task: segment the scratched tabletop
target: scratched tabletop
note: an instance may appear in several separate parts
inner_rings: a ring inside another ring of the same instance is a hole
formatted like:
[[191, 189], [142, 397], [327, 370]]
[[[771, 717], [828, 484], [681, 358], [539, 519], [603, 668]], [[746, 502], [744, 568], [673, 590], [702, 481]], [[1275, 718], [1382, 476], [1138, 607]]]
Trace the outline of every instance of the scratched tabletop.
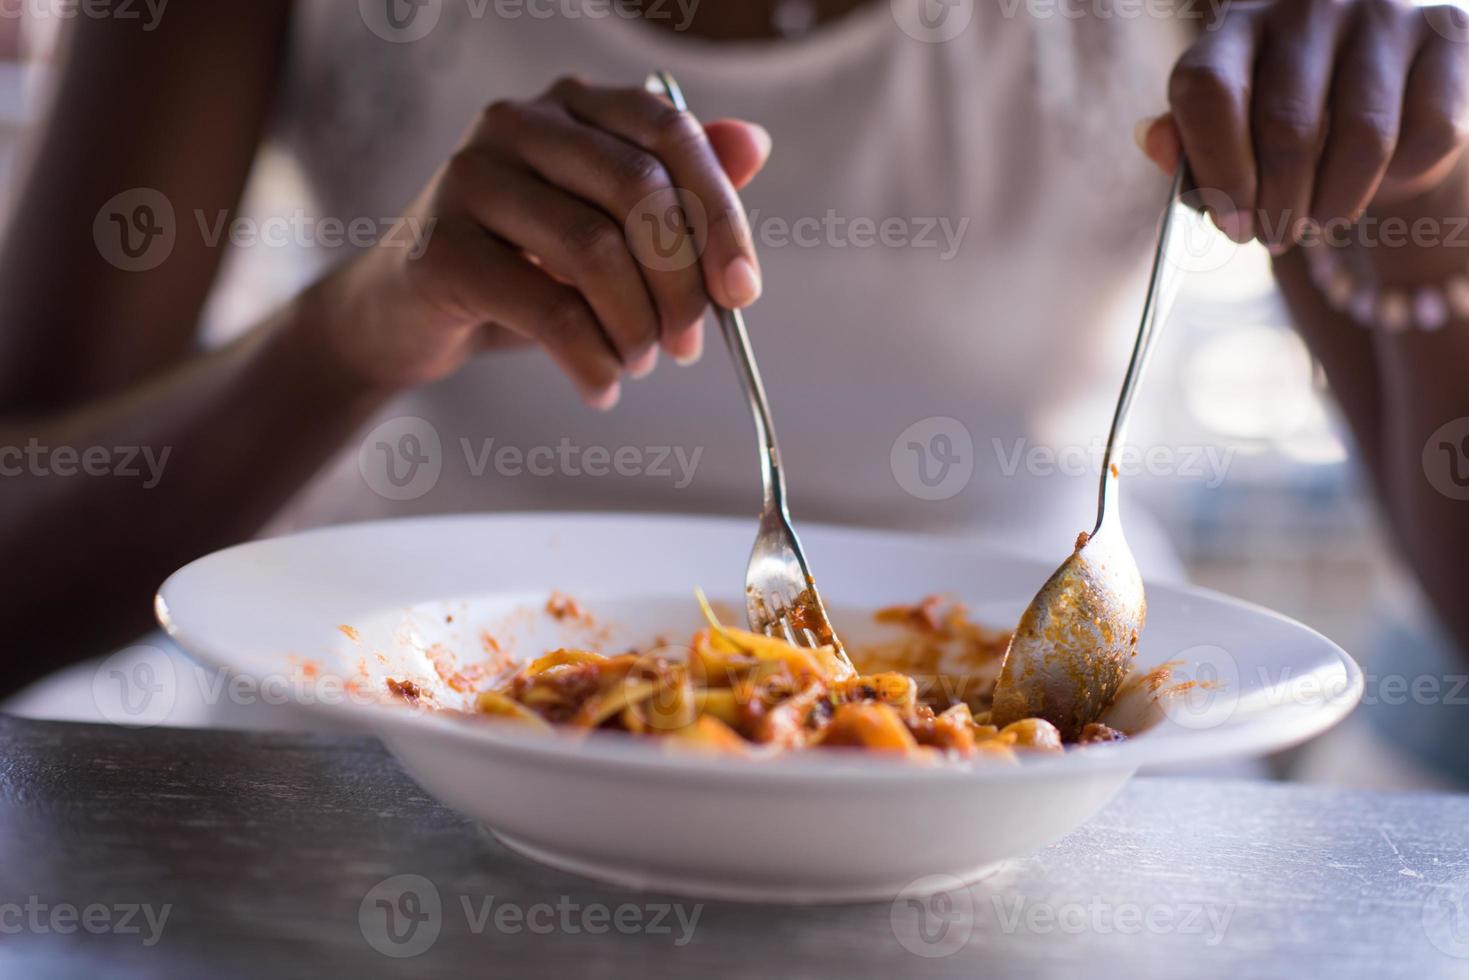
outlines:
[[[426, 796], [372, 738], [109, 727], [0, 718], [0, 977], [530, 977], [990, 977], [1469, 977], [1469, 796], [1348, 792], [1262, 782], [1139, 778], [1085, 828], [970, 887], [925, 898], [847, 906], [805, 907], [704, 902], [620, 889], [548, 869], [508, 852], [480, 827]], [[597, 800], [587, 800], [587, 833], [596, 833]]]

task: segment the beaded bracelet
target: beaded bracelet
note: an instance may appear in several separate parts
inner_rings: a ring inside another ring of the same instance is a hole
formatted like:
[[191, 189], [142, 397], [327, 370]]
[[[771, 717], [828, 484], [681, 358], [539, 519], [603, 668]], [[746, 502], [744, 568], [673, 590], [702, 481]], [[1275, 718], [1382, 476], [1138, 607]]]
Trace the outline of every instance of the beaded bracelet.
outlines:
[[1469, 320], [1469, 274], [1455, 274], [1440, 284], [1418, 286], [1407, 289], [1381, 289], [1376, 284], [1358, 281], [1341, 261], [1334, 247], [1318, 242], [1303, 247], [1311, 279], [1332, 309], [1345, 314], [1361, 327], [1399, 333], [1415, 327], [1430, 332], [1442, 329], [1451, 316]]

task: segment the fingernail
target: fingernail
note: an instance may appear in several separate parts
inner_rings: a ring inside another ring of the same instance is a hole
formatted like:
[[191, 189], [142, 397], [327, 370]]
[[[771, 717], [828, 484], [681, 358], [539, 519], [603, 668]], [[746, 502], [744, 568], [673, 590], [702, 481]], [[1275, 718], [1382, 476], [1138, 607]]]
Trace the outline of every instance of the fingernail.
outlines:
[[626, 368], [629, 376], [635, 379], [641, 379], [652, 373], [657, 364], [658, 352], [656, 346], [650, 348], [642, 354], [635, 357], [626, 363]]
[[1225, 235], [1237, 244], [1246, 244], [1253, 236], [1253, 223], [1251, 217], [1247, 212], [1231, 211], [1216, 216], [1216, 225]]
[[733, 306], [742, 307], [754, 302], [761, 294], [761, 284], [759, 275], [753, 263], [746, 256], [738, 256], [725, 267], [723, 274], [723, 282], [727, 295]]
[[678, 338], [674, 345], [673, 358], [678, 365], [686, 367], [699, 361], [703, 352], [703, 331], [696, 326]]
[[1171, 113], [1166, 111], [1155, 115], [1142, 118], [1135, 125], [1133, 131], [1133, 139], [1139, 150], [1147, 156], [1152, 157], [1148, 147], [1148, 138], [1154, 127], [1171, 117]]
[[619, 402], [621, 389], [619, 383], [614, 382], [599, 393], [589, 398], [588, 403], [594, 408], [600, 411], [609, 411]]
[[1135, 143], [1140, 151], [1147, 155], [1146, 137], [1151, 128], [1158, 120], [1158, 116], [1143, 117], [1135, 124], [1132, 135]]
[[753, 123], [748, 123], [759, 148], [759, 154], [762, 161], [768, 159], [773, 147], [773, 141], [770, 133], [763, 126]]

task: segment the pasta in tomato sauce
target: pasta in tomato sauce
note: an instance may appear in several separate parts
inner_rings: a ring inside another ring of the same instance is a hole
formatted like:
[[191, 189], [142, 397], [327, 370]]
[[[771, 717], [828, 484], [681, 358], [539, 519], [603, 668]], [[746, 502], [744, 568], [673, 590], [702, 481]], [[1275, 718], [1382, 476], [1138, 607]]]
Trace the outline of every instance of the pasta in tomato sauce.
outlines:
[[[971, 624], [962, 606], [931, 598], [917, 604], [878, 611], [877, 621], [901, 627], [898, 639], [852, 651], [851, 664], [832, 647], [801, 648], [781, 640], [722, 625], [700, 595], [709, 626], [694, 634], [682, 659], [663, 651], [603, 655], [589, 650], [558, 649], [533, 659], [476, 694], [474, 713], [538, 728], [607, 729], [666, 740], [667, 745], [722, 753], [757, 755], [815, 749], [853, 749], [915, 757], [993, 758], [1013, 762], [1021, 752], [1055, 753], [1064, 750], [1058, 730], [1043, 718], [1025, 718], [1000, 728], [989, 723], [988, 702], [1010, 634]], [[1117, 740], [1122, 734], [1094, 724], [1081, 741]]]

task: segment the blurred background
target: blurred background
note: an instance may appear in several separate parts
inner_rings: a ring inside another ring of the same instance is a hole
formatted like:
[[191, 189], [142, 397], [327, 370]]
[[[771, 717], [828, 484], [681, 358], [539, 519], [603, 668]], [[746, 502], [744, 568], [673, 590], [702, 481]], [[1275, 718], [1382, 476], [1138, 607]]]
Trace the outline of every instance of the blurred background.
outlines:
[[[1394, 650], [1391, 669], [1402, 674], [1414, 662], [1447, 678], [1460, 667], [1436, 653], [1420, 627], [1425, 618], [1408, 576], [1397, 566], [1377, 520], [1365, 481], [1350, 459], [1344, 426], [1336, 417], [1311, 359], [1288, 325], [1288, 314], [1275, 291], [1267, 254], [1260, 246], [1235, 247], [1219, 236], [1217, 253], [1206, 256], [1184, 281], [1133, 422], [1135, 443], [1151, 446], [1216, 447], [1227, 476], [1220, 482], [1202, 460], [1202, 475], [1138, 475], [1132, 485], [1166, 526], [1195, 583], [1264, 604], [1316, 627], [1357, 657], [1369, 675], [1367, 699], [1351, 721], [1315, 745], [1267, 762], [1271, 775], [1344, 784], [1388, 787], [1456, 785], [1449, 776], [1387, 747], [1371, 733], [1391, 706], [1375, 705], [1373, 686], [1384, 651]], [[0, 18], [0, 221], [8, 208], [19, 145], [46, 81], [58, 20], [37, 24], [12, 15]], [[206, 336], [218, 339], [311, 281], [316, 265], [288, 247], [233, 251], [207, 313]], [[265, 152], [243, 211], [282, 212], [282, 202], [305, 202], [309, 196], [289, 157]], [[1072, 406], [1052, 423], [1065, 433], [1078, 412], [1109, 413], [1110, 404]], [[1404, 646], [1426, 651], [1417, 660], [1403, 657]]]

